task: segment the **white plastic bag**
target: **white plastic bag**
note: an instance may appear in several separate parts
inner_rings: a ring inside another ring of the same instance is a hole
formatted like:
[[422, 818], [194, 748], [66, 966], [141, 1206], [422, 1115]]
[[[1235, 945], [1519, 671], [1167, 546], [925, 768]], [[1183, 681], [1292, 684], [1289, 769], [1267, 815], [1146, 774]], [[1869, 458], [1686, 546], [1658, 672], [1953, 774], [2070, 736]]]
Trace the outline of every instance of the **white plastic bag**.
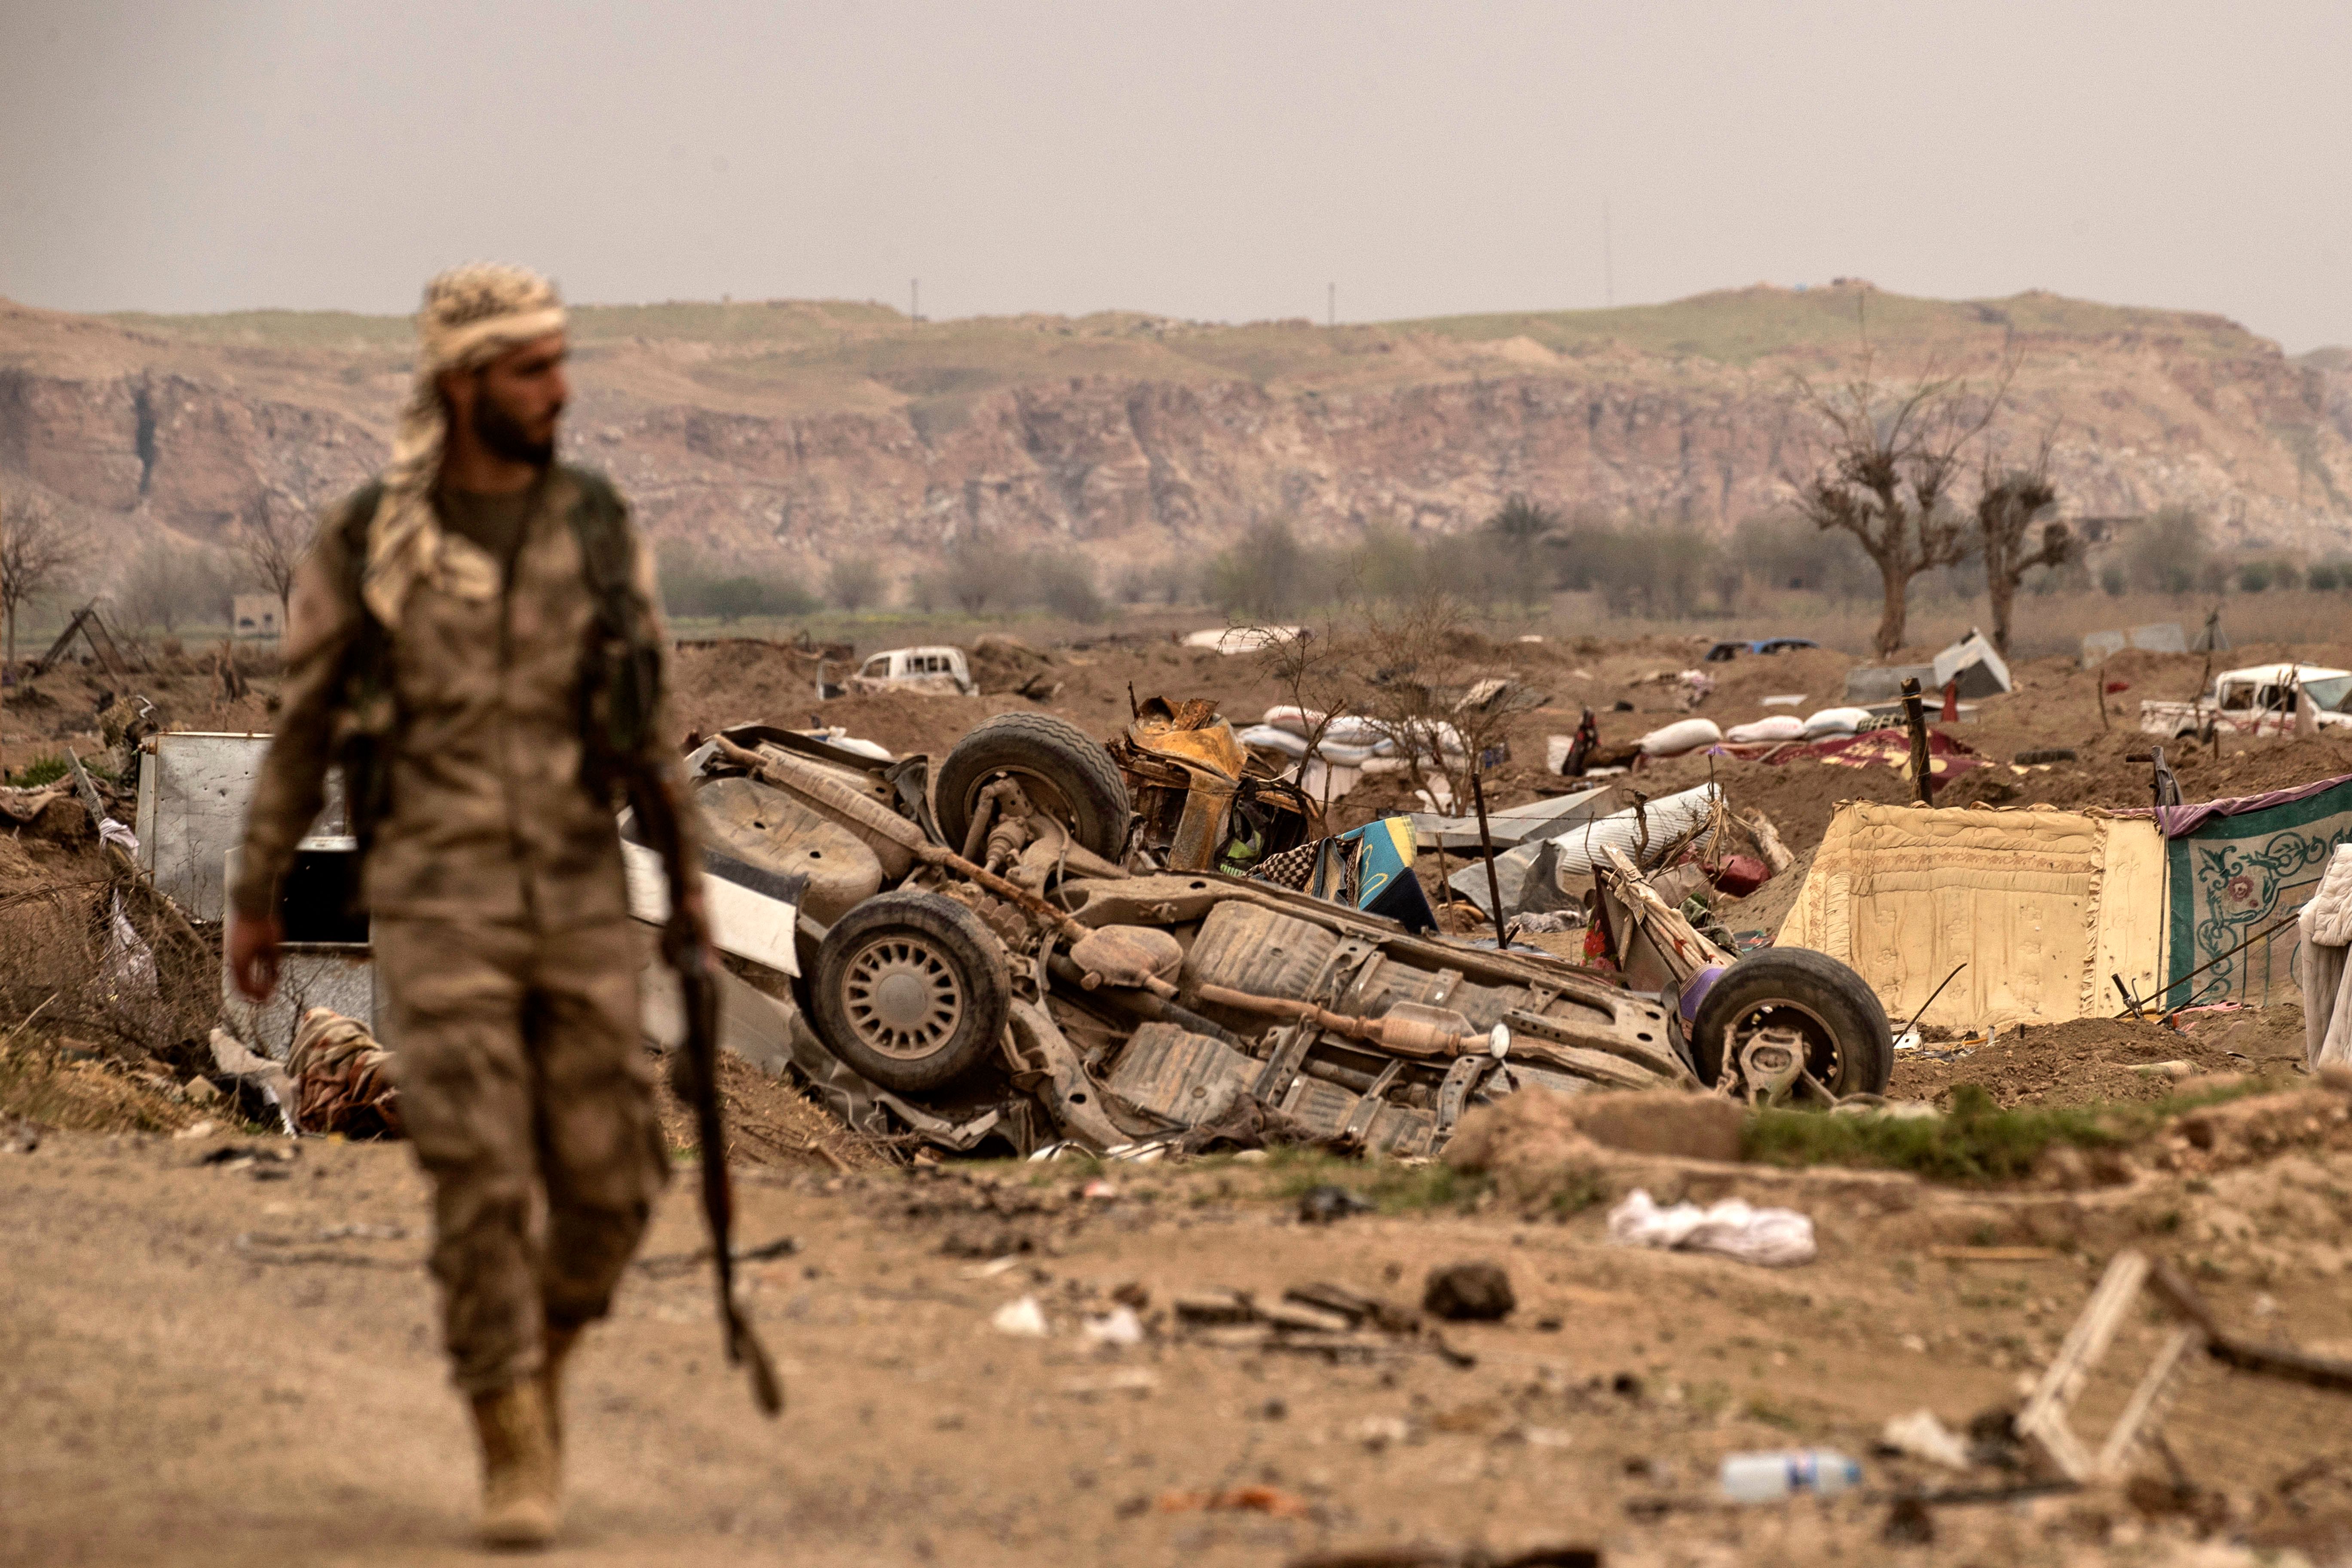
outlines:
[[1811, 1261], [1818, 1255], [1811, 1218], [1790, 1209], [1755, 1209], [1741, 1200], [1728, 1199], [1704, 1209], [1686, 1202], [1662, 1210], [1643, 1189], [1637, 1189], [1608, 1213], [1608, 1236], [1614, 1244], [1675, 1249], [1715, 1252], [1766, 1267], [1790, 1267]]

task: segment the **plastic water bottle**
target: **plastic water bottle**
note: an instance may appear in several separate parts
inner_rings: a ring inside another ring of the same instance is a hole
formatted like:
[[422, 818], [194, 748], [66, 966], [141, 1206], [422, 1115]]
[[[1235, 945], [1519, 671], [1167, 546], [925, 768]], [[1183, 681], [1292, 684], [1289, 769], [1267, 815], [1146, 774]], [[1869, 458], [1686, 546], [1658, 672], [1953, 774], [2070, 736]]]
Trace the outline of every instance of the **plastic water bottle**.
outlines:
[[1828, 1497], [1859, 1486], [1863, 1477], [1857, 1461], [1833, 1449], [1796, 1449], [1738, 1453], [1724, 1458], [1719, 1479], [1723, 1494], [1727, 1500], [1747, 1504], [1776, 1500], [1804, 1491]]

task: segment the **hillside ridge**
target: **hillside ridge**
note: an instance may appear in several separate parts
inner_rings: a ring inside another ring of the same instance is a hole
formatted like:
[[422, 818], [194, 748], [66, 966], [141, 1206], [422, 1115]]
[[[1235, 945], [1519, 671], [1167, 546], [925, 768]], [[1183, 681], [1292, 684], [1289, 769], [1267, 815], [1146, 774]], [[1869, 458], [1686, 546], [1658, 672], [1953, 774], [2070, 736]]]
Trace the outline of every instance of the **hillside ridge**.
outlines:
[[[656, 534], [787, 569], [855, 551], [908, 564], [971, 535], [1139, 561], [1211, 551], [1255, 521], [1284, 515], [1311, 536], [1345, 540], [1382, 523], [1436, 532], [1471, 526], [1513, 492], [1566, 510], [1669, 517], [1718, 529], [1780, 503], [1807, 433], [1795, 381], [1850, 374], [1866, 340], [1883, 380], [1936, 372], [1988, 381], [2009, 356], [2020, 366], [2000, 437], [2016, 447], [2057, 425], [2056, 472], [2067, 513], [2117, 517], [2178, 502], [2200, 509], [2222, 545], [2325, 553], [2352, 542], [2352, 364], [2336, 349], [2294, 358], [2220, 315], [2096, 304], [2039, 292], [1964, 302], [1913, 299], [1849, 283], [1805, 290], [1762, 285], [1615, 310], [1506, 312], [1322, 327], [1299, 320], [1221, 325], [1128, 311], [921, 321], [870, 302], [796, 300], [576, 306], [572, 454], [620, 478]], [[0, 302], [0, 479], [32, 487], [107, 534], [162, 529], [196, 540], [224, 539], [257, 506], [320, 506], [380, 463], [408, 371], [407, 320], [331, 311], [81, 316]]]

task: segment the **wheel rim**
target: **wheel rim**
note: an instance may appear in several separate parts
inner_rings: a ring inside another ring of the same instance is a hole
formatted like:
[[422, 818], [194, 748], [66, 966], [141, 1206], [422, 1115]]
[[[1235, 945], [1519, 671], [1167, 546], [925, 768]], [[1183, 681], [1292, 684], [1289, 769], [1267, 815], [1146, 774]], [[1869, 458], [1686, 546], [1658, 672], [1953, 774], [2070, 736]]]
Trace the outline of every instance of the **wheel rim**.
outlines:
[[965, 986], [955, 966], [943, 953], [918, 938], [892, 933], [871, 941], [853, 954], [845, 967], [843, 987], [844, 1009], [852, 1032], [861, 1045], [895, 1060], [919, 1060], [935, 1055], [948, 1045], [964, 1018], [966, 1005]]
[[1732, 1019], [1724, 1029], [1718, 1076], [1738, 1071], [1740, 1053], [1750, 1038], [1768, 1028], [1791, 1030], [1802, 1038], [1805, 1071], [1834, 1093], [1843, 1064], [1835, 1032], [1818, 1014], [1798, 1003], [1782, 998], [1752, 1005]]

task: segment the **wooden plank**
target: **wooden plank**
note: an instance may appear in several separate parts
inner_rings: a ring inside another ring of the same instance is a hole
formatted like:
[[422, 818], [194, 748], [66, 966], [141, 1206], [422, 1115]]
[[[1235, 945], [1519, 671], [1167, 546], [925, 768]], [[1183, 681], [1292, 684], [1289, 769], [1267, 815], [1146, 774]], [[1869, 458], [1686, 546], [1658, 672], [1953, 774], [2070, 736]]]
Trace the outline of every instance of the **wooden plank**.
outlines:
[[2120, 1475], [2137, 1446], [2144, 1425], [2158, 1408], [2184, 1357], [2205, 1342], [2202, 1331], [2191, 1323], [2178, 1327], [2151, 1363], [2105, 1440], [2095, 1462], [2097, 1475], [2110, 1479]]
[[2068, 1423], [2072, 1406], [2091, 1370], [2105, 1353], [2150, 1270], [2147, 1256], [2128, 1249], [2115, 1256], [2095, 1293], [2071, 1329], [2014, 1424], [2021, 1435], [2040, 1446], [2052, 1463], [2072, 1479], [2086, 1483], [2097, 1475], [2097, 1458], [2074, 1435]]

